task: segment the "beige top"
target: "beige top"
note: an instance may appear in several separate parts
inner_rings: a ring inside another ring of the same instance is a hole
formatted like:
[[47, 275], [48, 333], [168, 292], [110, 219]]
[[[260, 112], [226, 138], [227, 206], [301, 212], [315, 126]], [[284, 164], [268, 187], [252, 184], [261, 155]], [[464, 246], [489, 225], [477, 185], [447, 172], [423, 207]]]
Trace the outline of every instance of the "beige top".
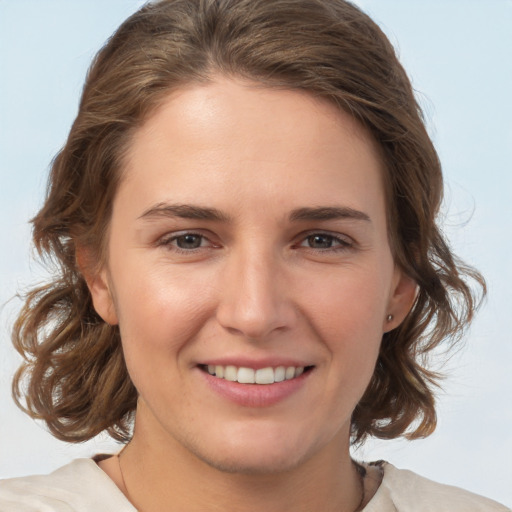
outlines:
[[[0, 512], [137, 512], [109, 477], [104, 473], [92, 459], [78, 459], [50, 474], [9, 479], [0, 481]], [[384, 473], [382, 483], [374, 496], [364, 509], [364, 512], [511, 512], [511, 509], [496, 502], [455, 487], [439, 484], [408, 471], [398, 469], [385, 462], [383, 468]]]

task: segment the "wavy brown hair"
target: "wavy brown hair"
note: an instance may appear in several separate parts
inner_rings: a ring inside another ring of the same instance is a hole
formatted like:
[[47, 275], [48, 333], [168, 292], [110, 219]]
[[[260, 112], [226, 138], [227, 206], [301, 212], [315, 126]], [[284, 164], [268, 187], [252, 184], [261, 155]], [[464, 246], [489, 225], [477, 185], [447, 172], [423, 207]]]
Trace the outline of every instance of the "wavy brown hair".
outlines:
[[428, 356], [440, 343], [455, 344], [471, 319], [479, 299], [469, 283], [473, 279], [485, 291], [483, 277], [454, 258], [436, 223], [443, 192], [441, 167], [408, 78], [386, 36], [368, 16], [349, 2], [338, 0], [164, 0], [146, 5], [125, 21], [98, 54], [89, 70], [76, 120], [65, 145], [52, 164], [46, 201], [33, 221], [34, 243], [40, 255], [54, 266], [52, 281], [29, 292], [13, 330], [13, 342], [25, 361], [14, 378], [13, 391], [16, 402], [33, 417], [45, 421], [53, 435], [67, 441], [84, 441], [105, 430], [117, 440], [128, 441], [138, 395], [126, 370], [117, 326], [107, 325], [95, 312], [85, 280], [77, 264], [77, 247], [86, 248], [100, 267], [105, 261], [105, 248], [113, 201], [123, 168], [123, 159], [134, 132], [174, 89], [193, 83], [206, 83], [218, 74], [249, 79], [264, 86], [303, 91], [331, 102], [357, 119], [370, 132], [380, 148], [384, 165], [390, 242], [395, 261], [418, 285], [418, 294], [410, 314], [399, 327], [384, 335], [373, 378], [352, 416], [352, 440], [361, 441], [368, 435], [384, 438], [428, 436], [436, 426], [434, 393], [440, 375], [428, 369]]

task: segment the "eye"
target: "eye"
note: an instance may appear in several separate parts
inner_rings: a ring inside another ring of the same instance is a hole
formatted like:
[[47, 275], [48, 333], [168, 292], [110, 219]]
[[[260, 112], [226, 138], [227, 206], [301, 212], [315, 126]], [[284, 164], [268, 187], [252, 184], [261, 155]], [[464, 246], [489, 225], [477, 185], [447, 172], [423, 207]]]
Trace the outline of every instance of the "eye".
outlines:
[[339, 249], [341, 250], [352, 247], [353, 244], [348, 240], [342, 237], [326, 233], [312, 233], [302, 240], [299, 246], [319, 250], [335, 250]]
[[173, 241], [175, 242], [177, 247], [181, 249], [196, 249], [201, 247], [204, 238], [200, 235], [191, 233], [186, 234], [174, 237]]
[[163, 237], [163, 238], [158, 241], [158, 245], [168, 249], [180, 252], [189, 252], [213, 246], [209, 239], [202, 234], [190, 232], [182, 232], [180, 233], [173, 233]]
[[333, 236], [329, 235], [321, 234], [310, 235], [310, 236], [306, 238], [307, 243], [309, 247], [317, 249], [322, 249], [331, 248], [335, 241]]

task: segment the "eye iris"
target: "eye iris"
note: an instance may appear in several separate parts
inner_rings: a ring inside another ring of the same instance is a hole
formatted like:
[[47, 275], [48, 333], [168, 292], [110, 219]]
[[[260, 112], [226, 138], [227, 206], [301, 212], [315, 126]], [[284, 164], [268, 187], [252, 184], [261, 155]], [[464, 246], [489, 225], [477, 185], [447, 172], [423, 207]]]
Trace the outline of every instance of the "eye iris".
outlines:
[[193, 249], [201, 247], [201, 238], [199, 235], [191, 234], [187, 234], [176, 238], [176, 242], [178, 247], [184, 249]]
[[333, 240], [331, 236], [327, 235], [313, 235], [309, 237], [308, 238], [308, 242], [311, 248], [328, 248], [332, 247]]

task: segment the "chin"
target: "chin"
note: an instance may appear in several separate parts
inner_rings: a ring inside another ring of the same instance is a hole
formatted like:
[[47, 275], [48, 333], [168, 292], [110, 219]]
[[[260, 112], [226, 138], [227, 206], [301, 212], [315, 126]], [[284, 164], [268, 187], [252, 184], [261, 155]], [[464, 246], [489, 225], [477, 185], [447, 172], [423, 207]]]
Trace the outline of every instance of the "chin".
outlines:
[[272, 474], [288, 472], [301, 464], [306, 457], [297, 457], [296, 454], [293, 455], [281, 453], [265, 454], [260, 453], [256, 454], [244, 452], [246, 453], [238, 453], [231, 456], [224, 454], [218, 456], [199, 453], [194, 454], [210, 467], [222, 472], [234, 474], [257, 475]]
[[[314, 447], [307, 448], [308, 444], [305, 436], [299, 436], [294, 440], [289, 437], [266, 435], [261, 431], [259, 434], [238, 437], [226, 435], [223, 439], [217, 439], [215, 443], [208, 443], [210, 446], [188, 446], [189, 451], [209, 466], [223, 472], [243, 474], [272, 474], [288, 472], [308, 460], [315, 451]], [[216, 446], [215, 451], [210, 448]]]

